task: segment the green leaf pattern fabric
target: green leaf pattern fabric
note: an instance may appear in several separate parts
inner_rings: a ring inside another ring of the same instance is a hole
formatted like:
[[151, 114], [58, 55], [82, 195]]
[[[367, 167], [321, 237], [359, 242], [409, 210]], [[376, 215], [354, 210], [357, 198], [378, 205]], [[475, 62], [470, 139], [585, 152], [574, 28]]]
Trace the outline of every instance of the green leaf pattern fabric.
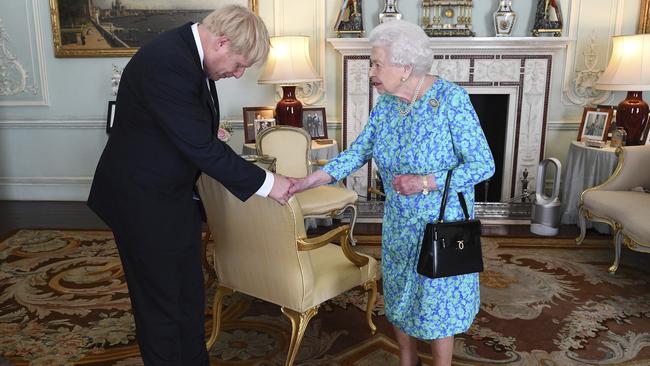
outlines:
[[[393, 95], [381, 95], [371, 113], [368, 123], [349, 148], [322, 168], [337, 180], [341, 180], [373, 158], [383, 181], [386, 194], [382, 233], [382, 265], [386, 315], [391, 322], [407, 334], [422, 339], [437, 339], [463, 332], [468, 329], [479, 309], [480, 299], [478, 273], [440, 279], [430, 279], [419, 275], [415, 270], [425, 223], [437, 220], [447, 170], [454, 168], [444, 220], [458, 220], [464, 217], [455, 191], [463, 191], [472, 217], [474, 204], [474, 185], [494, 175], [494, 161], [476, 114], [464, 89], [439, 77], [435, 82], [414, 105], [410, 113], [405, 116], [399, 114], [397, 106], [405, 107], [405, 103]], [[438, 188], [429, 194], [399, 195], [393, 190], [391, 182], [396, 174], [433, 174]]]

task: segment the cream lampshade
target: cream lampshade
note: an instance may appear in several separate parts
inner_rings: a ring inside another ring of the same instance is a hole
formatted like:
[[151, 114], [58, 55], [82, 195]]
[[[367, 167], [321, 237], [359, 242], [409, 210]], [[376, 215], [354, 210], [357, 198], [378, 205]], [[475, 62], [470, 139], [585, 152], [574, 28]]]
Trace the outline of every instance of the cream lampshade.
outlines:
[[258, 80], [259, 84], [278, 84], [282, 86], [283, 92], [283, 98], [277, 103], [276, 110], [278, 123], [302, 127], [302, 103], [295, 97], [295, 88], [298, 83], [320, 81], [321, 79], [314, 69], [309, 54], [309, 37], [303, 36], [275, 36], [270, 39], [271, 49], [263, 71]]
[[617, 125], [624, 127], [627, 132], [627, 145], [637, 145], [644, 144], [649, 111], [648, 105], [642, 98], [642, 91], [650, 89], [650, 34], [637, 34], [639, 35], [619, 36], [613, 37], [613, 45], [612, 54], [607, 67], [595, 85], [595, 89], [618, 91], [627, 91], [626, 99], [619, 103], [617, 110]]

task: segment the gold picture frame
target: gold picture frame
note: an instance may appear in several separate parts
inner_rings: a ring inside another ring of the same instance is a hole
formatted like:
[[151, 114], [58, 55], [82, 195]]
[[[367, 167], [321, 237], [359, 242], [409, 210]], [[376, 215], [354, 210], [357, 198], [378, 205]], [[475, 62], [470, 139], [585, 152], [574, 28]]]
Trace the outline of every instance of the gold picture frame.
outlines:
[[[103, 8], [99, 6], [89, 9], [88, 4], [93, 2], [81, 1], [49, 0], [55, 57], [59, 58], [74, 57], [130, 57], [138, 50], [140, 46], [166, 30], [182, 25], [189, 21], [199, 21], [214, 9], [214, 1], [205, 0], [206, 9], [178, 9], [185, 3], [181, 0], [155, 0], [150, 2], [160, 4], [157, 10], [154, 5], [148, 9], [130, 9], [124, 6], [119, 7], [120, 1], [105, 2], [109, 8]], [[240, 3], [258, 14], [258, 0], [220, 0], [229, 3]], [[175, 4], [174, 10], [170, 10], [171, 4]]]
[[642, 0], [641, 6], [641, 10], [639, 20], [639, 26], [638, 33], [641, 34], [646, 33], [650, 33], [650, 0]]

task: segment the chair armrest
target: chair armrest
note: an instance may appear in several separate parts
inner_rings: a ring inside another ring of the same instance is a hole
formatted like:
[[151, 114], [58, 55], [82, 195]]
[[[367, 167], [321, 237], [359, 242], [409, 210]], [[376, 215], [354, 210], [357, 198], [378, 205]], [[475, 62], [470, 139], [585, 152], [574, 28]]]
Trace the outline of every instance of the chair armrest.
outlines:
[[314, 167], [321, 167], [327, 164], [329, 160], [327, 159], [318, 159], [316, 160], [309, 160], [308, 163], [310, 172], [312, 172], [314, 171]]
[[630, 190], [635, 187], [641, 186], [646, 188], [650, 188], [650, 170], [646, 169], [650, 160], [650, 146], [642, 145], [644, 146], [629, 146], [621, 148], [617, 148], [616, 153], [618, 157], [618, 164], [611, 176], [603, 184], [593, 187], [592, 189], [612, 191], [623, 191]]
[[298, 238], [297, 243], [299, 251], [307, 251], [316, 249], [324, 246], [328, 244], [335, 238], [340, 236], [342, 237], [346, 236], [349, 230], [349, 225], [342, 225], [323, 234], [319, 236], [310, 238]]
[[364, 267], [368, 262], [368, 258], [357, 253], [352, 249], [349, 243], [349, 232], [350, 228], [349, 225], [342, 225], [322, 235], [311, 238], [301, 238], [297, 239], [298, 251], [307, 251], [316, 249], [324, 246], [330, 243], [335, 237], [340, 237], [341, 247], [346, 258], [358, 267]]
[[329, 161], [328, 159], [319, 159], [312, 161], [312, 164], [318, 166], [322, 166], [326, 165]]

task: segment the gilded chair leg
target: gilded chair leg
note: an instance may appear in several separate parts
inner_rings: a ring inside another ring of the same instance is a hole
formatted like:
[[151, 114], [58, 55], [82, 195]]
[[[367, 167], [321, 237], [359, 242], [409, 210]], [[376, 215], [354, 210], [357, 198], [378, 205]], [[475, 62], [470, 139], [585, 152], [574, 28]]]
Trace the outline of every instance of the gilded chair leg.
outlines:
[[377, 297], [377, 284], [376, 280], [372, 280], [363, 284], [364, 289], [368, 292], [368, 296], [366, 314], [366, 318], [372, 335], [376, 334], [376, 327], [373, 322], [372, 317], [372, 312], [376, 303]]
[[210, 337], [206, 344], [207, 349], [210, 350], [216, 341], [218, 333], [220, 328], [221, 322], [221, 317], [223, 301], [224, 297], [233, 293], [234, 293], [234, 290], [223, 286], [218, 286], [217, 290], [214, 297], [213, 306], [213, 314], [212, 329]]
[[622, 245], [623, 237], [621, 228], [617, 225], [615, 230], [614, 237], [613, 242], [614, 240], [614, 252], [615, 256], [613, 264], [609, 267], [608, 271], [613, 275], [617, 270], [619, 266], [620, 262], [621, 249]]
[[291, 322], [292, 328], [292, 332], [285, 366], [292, 366], [295, 360], [296, 355], [308, 324], [311, 318], [317, 314], [319, 305], [309, 309], [303, 313], [299, 313], [293, 310], [283, 307], [280, 310], [288, 317]]
[[584, 212], [584, 208], [581, 206], [579, 209], [578, 217], [578, 221], [580, 230], [580, 235], [579, 237], [574, 240], [576, 240], [576, 244], [578, 245], [582, 244], [585, 238], [586, 234], [586, 212]]
[[350, 245], [354, 246], [356, 245], [356, 241], [354, 238], [353, 233], [357, 218], [357, 210], [356, 205], [348, 205], [345, 209], [350, 208], [352, 212], [352, 214], [350, 220], [350, 232], [349, 230]]

